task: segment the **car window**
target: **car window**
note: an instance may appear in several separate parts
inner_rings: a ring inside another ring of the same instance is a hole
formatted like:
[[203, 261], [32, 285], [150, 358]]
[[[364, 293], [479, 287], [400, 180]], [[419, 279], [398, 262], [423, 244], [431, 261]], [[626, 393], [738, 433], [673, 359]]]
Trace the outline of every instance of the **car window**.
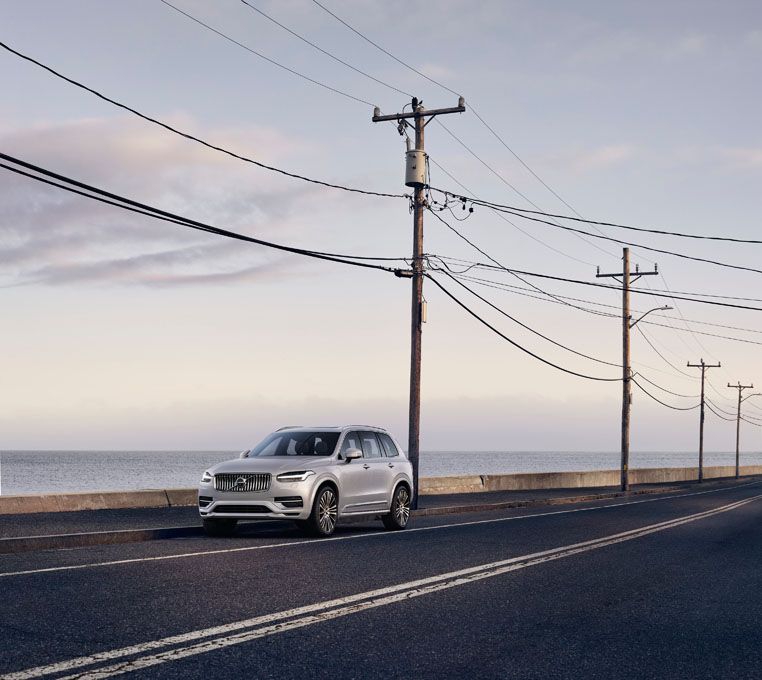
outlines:
[[348, 432], [345, 437], [342, 444], [340, 452], [340, 456], [342, 459], [345, 458], [345, 454], [348, 449], [358, 449], [362, 451], [362, 448], [358, 432]]
[[272, 434], [251, 451], [248, 457], [285, 456], [328, 456], [332, 454], [338, 441], [339, 433], [335, 432], [285, 431], [281, 431]]
[[374, 432], [366, 431], [361, 433], [362, 448], [365, 458], [377, 458], [383, 456], [382, 450]]
[[398, 456], [399, 454], [398, 450], [393, 441], [389, 435], [385, 433], [376, 433], [381, 442], [387, 456]]

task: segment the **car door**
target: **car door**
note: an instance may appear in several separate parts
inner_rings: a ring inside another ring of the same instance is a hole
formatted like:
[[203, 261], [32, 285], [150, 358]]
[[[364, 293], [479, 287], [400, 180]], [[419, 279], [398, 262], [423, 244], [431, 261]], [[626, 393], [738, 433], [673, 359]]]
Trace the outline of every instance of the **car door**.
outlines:
[[381, 510], [389, 509], [390, 489], [393, 482], [393, 468], [389, 468], [389, 463], [384, 450], [375, 432], [371, 431], [360, 431], [360, 437], [364, 455], [363, 460], [368, 479], [368, 495], [366, 501], [368, 509]]
[[347, 449], [358, 449], [363, 452], [360, 433], [356, 431], [349, 431], [345, 435], [340, 448], [339, 458], [344, 461], [337, 470], [337, 475], [340, 480], [339, 504], [341, 513], [361, 512], [372, 493], [371, 487], [372, 477], [368, 474], [369, 466], [364, 458], [347, 461], [345, 457]]

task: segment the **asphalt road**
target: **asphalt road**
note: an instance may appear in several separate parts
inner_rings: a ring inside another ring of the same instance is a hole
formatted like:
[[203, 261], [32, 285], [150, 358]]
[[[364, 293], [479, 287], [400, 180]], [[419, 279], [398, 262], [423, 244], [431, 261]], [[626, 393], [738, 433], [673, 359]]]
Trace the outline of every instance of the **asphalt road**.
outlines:
[[31, 678], [102, 678], [122, 676], [137, 679], [370, 678], [755, 678], [762, 678], [762, 481], [570, 505], [418, 518], [403, 532], [384, 532], [379, 523], [347, 525], [329, 540], [306, 539], [285, 524], [268, 523], [258, 532], [228, 539], [192, 538], [0, 556], [0, 680]]

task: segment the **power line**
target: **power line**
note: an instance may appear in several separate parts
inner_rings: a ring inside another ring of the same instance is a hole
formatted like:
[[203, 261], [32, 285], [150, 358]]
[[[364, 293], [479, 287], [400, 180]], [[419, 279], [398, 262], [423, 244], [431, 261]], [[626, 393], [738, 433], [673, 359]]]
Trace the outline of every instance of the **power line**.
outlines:
[[[376, 269], [394, 273], [394, 268], [351, 260], [378, 259], [404, 260], [404, 258], [372, 258], [315, 251], [288, 246], [259, 239], [216, 227], [150, 206], [72, 179], [7, 155], [0, 152], [0, 158], [45, 176], [39, 177], [0, 162], [0, 167], [31, 179], [95, 200], [151, 217], [194, 229], [267, 247], [313, 258], [333, 261], [360, 267]], [[44, 177], [54, 178], [65, 184], [54, 182]]]
[[454, 276], [448, 272], [440, 269], [444, 274], [467, 291], [492, 308], [510, 320], [536, 335], [553, 344], [561, 348], [574, 354], [593, 361], [607, 365], [621, 368], [621, 364], [614, 363], [599, 359], [573, 349], [543, 334], [518, 320], [461, 282]]
[[180, 9], [166, 0], [159, 1], [191, 20], [252, 54], [290, 73], [330, 91], [365, 105], [374, 106], [372, 103], [333, 87], [307, 76], [272, 59], [240, 42], [200, 20], [185, 11]]
[[657, 388], [665, 392], [674, 396], [685, 398], [699, 398], [701, 395], [685, 395], [674, 392], [663, 387], [652, 381], [643, 374], [639, 372], [636, 372], [633, 377], [638, 376], [645, 380], [652, 385]]
[[[495, 212], [496, 216], [509, 224], [524, 235], [545, 247], [567, 258], [579, 263], [592, 266], [592, 263], [582, 260], [570, 255], [562, 250], [556, 248], [543, 241], [520, 227], [500, 212]], [[473, 193], [461, 182], [439, 163], [429, 156], [429, 161], [435, 165], [453, 181], [469, 193]]]
[[[365, 41], [409, 70], [445, 90], [457, 96], [462, 95], [442, 83], [428, 76], [396, 56], [376, 43], [328, 9], [317, 0], [313, 0], [313, 2], [343, 25]], [[553, 195], [568, 208], [581, 217], [578, 212], [555, 191], [520, 157], [484, 119], [471, 104], [470, 109], [482, 124], [518, 162]]]
[[[494, 211], [504, 212], [511, 215], [564, 230], [572, 233], [583, 234], [597, 239], [601, 239], [619, 244], [662, 254], [666, 254], [688, 260], [711, 264], [723, 267], [762, 274], [762, 270], [758, 269], [699, 257], [625, 241], [602, 234], [596, 234], [554, 222], [523, 214], [514, 210], [487, 205], [477, 200], [465, 197], [476, 205], [482, 205]], [[433, 190], [457, 198], [457, 194], [444, 190], [432, 187]]]
[[653, 400], [662, 405], [673, 410], [685, 411], [692, 410], [699, 407], [700, 404], [690, 407], [679, 407], [673, 406], [662, 401], [653, 395], [640, 385], [633, 376], [632, 382], [642, 391]]
[[[440, 121], [436, 121], [440, 126], [476, 159], [502, 182], [520, 196], [531, 205], [539, 210], [538, 206], [510, 183], [504, 177], [488, 164]], [[612, 254], [599, 246], [584, 239], [580, 234], [587, 233], [577, 229], [575, 236], [587, 244], [599, 250], [609, 256], [613, 256]], [[521, 214], [516, 213], [516, 216], [522, 217]], [[504, 212], [500, 210], [492, 209], [498, 212]], [[557, 226], [563, 228], [562, 224]], [[442, 190], [434, 189], [438, 191]]]
[[[507, 268], [465, 236], [445, 220], [435, 211], [430, 207], [427, 208], [435, 217], [460, 238], [476, 250], [489, 259], [500, 269], [509, 273], [526, 285], [530, 286], [539, 292], [547, 296], [555, 299], [562, 304], [574, 308], [582, 309], [556, 297], [552, 294], [547, 292], [522, 278], [519, 274]], [[598, 313], [591, 310], [585, 310], [594, 313]]]
[[[412, 98], [413, 95], [397, 88], [359, 69], [310, 41], [278, 21], [260, 9], [252, 5], [246, 0], [241, 0], [242, 3], [252, 10], [256, 12], [300, 40], [327, 56], [357, 73], [366, 77], [396, 92]], [[162, 0], [165, 4], [169, 4], [166, 0]]]
[[[571, 283], [593, 287], [615, 290], [620, 290], [619, 287], [610, 285], [555, 276], [551, 275], [506, 268], [501, 265], [497, 266], [484, 263], [473, 263], [475, 268], [504, 271], [513, 275], [517, 274], [534, 277]], [[650, 296], [683, 300], [703, 304], [747, 310], [752, 311], [762, 311], [762, 307], [756, 307], [719, 302], [711, 300], [702, 300], [686, 297], [682, 297], [672, 294], [669, 295], [655, 291], [632, 288], [630, 292]]]
[[496, 334], [520, 350], [545, 364], [564, 372], [579, 377], [591, 380], [607, 382], [620, 382], [622, 378], [604, 378], [585, 375], [560, 366], [541, 357], [520, 345], [508, 337], [493, 326], [472, 310], [449, 291], [437, 280], [433, 276], [426, 274], [425, 276], [431, 281], [459, 306]]
[[106, 96], [98, 91], [62, 74], [48, 66], [34, 59], [15, 50], [4, 43], [0, 41], [0, 47], [17, 56], [45, 70], [55, 76], [75, 86], [88, 92], [109, 103], [180, 136], [214, 150], [264, 169], [296, 179], [331, 188], [372, 196], [395, 198], [409, 198], [403, 194], [394, 194], [358, 189], [314, 179], [265, 164], [222, 147], [217, 146], [191, 134], [179, 130], [170, 125]]
[[735, 417], [731, 418], [728, 418], [721, 415], [716, 411], [714, 409], [711, 404], [711, 403], [707, 398], [706, 400], [706, 405], [709, 410], [715, 415], [719, 418], [725, 421], [732, 422], [733, 422], [737, 419]]
[[[500, 208], [533, 215], [539, 215], [555, 219], [569, 220], [594, 226], [604, 226], [652, 234], [700, 240], [720, 241], [744, 244], [762, 244], [762, 240], [743, 239], [731, 237], [692, 234], [683, 232], [677, 232], [658, 229], [638, 227], [617, 223], [591, 220], [586, 218], [545, 212], [541, 210], [532, 210], [475, 198], [474, 203], [493, 208]], [[461, 197], [470, 201], [471, 197]]]

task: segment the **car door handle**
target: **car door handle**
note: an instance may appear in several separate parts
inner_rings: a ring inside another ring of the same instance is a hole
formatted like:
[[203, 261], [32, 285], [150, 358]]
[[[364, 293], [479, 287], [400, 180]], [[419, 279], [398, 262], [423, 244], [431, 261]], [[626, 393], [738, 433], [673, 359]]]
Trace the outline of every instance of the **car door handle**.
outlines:
[[363, 465], [364, 469], [369, 469], [371, 465], [365, 464]]

